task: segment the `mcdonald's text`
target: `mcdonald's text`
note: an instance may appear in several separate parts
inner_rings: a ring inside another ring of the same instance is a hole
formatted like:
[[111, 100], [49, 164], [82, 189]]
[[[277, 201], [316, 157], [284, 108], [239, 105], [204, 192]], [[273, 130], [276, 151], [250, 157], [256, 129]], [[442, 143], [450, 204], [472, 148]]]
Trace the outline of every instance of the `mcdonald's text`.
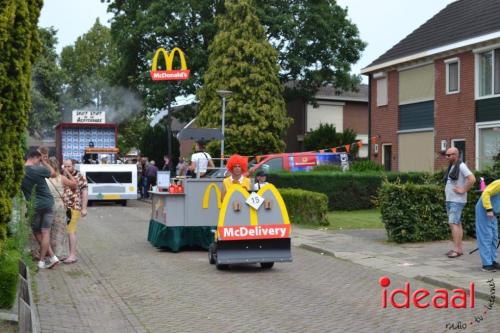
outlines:
[[179, 80], [185, 80], [189, 78], [189, 76], [190, 70], [167, 70], [169, 71], [162, 70], [159, 70], [155, 71], [150, 71], [150, 75], [152, 80], [155, 81], [160, 81]]
[[286, 238], [290, 237], [290, 224], [281, 224], [279, 225], [267, 225], [245, 226], [230, 226], [218, 227], [218, 231], [219, 239], [224, 240], [260, 239], [281, 238]]
[[[463, 308], [469, 308], [473, 309], [475, 306], [475, 299], [474, 282], [470, 282], [468, 291], [464, 288], [452, 289], [450, 298], [448, 290], [440, 288], [436, 289], [432, 292], [424, 288], [419, 288], [412, 292], [411, 291], [410, 283], [406, 282], [403, 288], [400, 289], [396, 288], [389, 292], [387, 289], [391, 282], [389, 278], [384, 276], [379, 279], [379, 283], [382, 288], [382, 301], [381, 308], [388, 308], [388, 299], [393, 308], [410, 308], [411, 304], [417, 308], [426, 308], [430, 306], [437, 309], [442, 308], [447, 308], [451, 307], [456, 309]], [[397, 302], [395, 298], [399, 295], [401, 302]]]

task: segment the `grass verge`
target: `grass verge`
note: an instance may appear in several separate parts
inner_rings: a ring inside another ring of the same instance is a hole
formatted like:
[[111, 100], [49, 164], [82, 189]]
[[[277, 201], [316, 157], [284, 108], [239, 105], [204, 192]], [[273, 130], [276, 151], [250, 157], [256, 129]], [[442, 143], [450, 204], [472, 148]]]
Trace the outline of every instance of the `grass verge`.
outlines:
[[326, 227], [332, 230], [359, 229], [383, 229], [384, 226], [381, 220], [381, 215], [379, 209], [371, 209], [367, 210], [345, 211], [332, 211], [327, 214], [327, 218], [330, 224]]

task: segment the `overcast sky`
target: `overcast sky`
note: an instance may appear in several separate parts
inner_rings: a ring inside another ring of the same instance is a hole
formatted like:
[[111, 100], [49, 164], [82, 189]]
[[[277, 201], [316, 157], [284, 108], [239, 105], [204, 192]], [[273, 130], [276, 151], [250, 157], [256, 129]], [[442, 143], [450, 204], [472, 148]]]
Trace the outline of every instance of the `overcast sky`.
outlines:
[[[361, 39], [368, 43], [359, 62], [353, 66], [353, 73], [359, 74], [361, 70], [386, 51], [454, 0], [337, 0], [338, 4], [344, 7], [348, 7], [348, 14], [352, 22], [356, 24], [360, 32]], [[58, 35], [59, 44], [57, 48], [59, 53], [64, 46], [73, 44], [79, 36], [88, 31], [99, 16], [101, 23], [109, 26], [110, 14], [106, 13], [107, 4], [102, 3], [98, 0], [45, 0], [39, 23], [42, 28], [52, 26], [58, 30]]]

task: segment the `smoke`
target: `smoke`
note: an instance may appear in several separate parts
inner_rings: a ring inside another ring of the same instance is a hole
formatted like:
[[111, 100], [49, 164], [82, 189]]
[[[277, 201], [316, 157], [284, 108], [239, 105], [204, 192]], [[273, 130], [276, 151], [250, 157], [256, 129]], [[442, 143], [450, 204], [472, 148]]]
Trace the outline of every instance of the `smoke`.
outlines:
[[106, 113], [106, 122], [115, 123], [119, 124], [136, 115], [140, 113], [143, 109], [143, 102], [137, 95], [130, 91], [122, 87], [111, 87], [109, 90], [109, 96], [106, 98], [109, 102], [107, 106], [104, 109]]
[[[143, 109], [143, 102], [136, 94], [122, 87], [114, 86], [116, 87], [106, 87], [100, 91], [101, 98], [98, 103], [98, 99], [94, 99], [92, 104], [84, 106], [78, 105], [78, 103], [75, 99], [68, 95], [63, 95], [60, 102], [63, 110], [63, 122], [72, 122], [72, 111], [75, 110], [100, 111], [105, 111], [107, 123], [115, 123], [119, 124], [140, 113]], [[100, 104], [100, 108], [96, 106]]]

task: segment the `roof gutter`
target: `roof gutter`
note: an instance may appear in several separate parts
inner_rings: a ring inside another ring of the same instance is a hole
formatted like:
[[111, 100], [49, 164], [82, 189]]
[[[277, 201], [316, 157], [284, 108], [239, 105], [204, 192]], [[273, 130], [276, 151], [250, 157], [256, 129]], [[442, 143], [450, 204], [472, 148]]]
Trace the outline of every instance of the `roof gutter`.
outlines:
[[361, 70], [361, 74], [367, 75], [368, 73], [372, 72], [388, 67], [400, 64], [406, 62], [419, 59], [425, 57], [432, 56], [444, 52], [463, 47], [487, 41], [498, 38], [500, 38], [500, 30], [495, 32], [491, 33], [477, 37], [471, 38], [458, 42], [449, 44], [439, 47], [420, 52], [407, 56], [384, 62], [373, 66], [367, 67]]

